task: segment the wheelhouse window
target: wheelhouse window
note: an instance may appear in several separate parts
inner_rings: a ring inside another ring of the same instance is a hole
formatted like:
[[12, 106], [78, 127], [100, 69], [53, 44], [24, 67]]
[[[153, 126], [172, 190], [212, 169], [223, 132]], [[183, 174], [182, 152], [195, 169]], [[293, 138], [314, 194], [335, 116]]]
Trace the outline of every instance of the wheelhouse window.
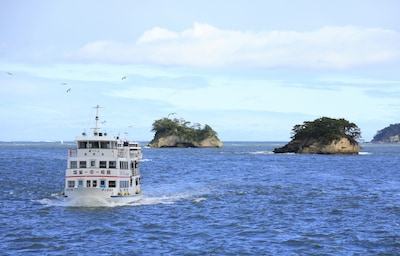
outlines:
[[109, 168], [116, 168], [116, 161], [109, 161]]
[[106, 148], [107, 149], [112, 148], [110, 146], [110, 142], [108, 141], [106, 142], [100, 142], [101, 149], [102, 148]]
[[80, 161], [79, 164], [79, 168], [86, 168], [86, 161]]
[[95, 167], [96, 163], [96, 161], [95, 160], [91, 160], [90, 162], [90, 166], [93, 167]]
[[110, 180], [108, 186], [111, 188], [115, 188], [116, 186], [116, 181], [112, 180]]
[[105, 161], [100, 161], [99, 163], [99, 167], [102, 168], [107, 168], [107, 162]]
[[79, 142], [79, 143], [78, 147], [81, 148], [79, 149], [86, 148], [87, 143], [85, 142]]
[[70, 168], [73, 169], [77, 168], [77, 161], [70, 161]]
[[73, 180], [69, 180], [68, 183], [68, 188], [74, 188], [75, 186], [75, 181]]
[[97, 141], [90, 141], [89, 144], [89, 148], [99, 148], [99, 142]]

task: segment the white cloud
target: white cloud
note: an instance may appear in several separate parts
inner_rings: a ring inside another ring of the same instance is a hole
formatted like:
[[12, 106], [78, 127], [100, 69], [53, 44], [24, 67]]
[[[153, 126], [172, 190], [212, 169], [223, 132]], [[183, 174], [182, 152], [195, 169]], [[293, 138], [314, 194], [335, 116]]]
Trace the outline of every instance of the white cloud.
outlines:
[[179, 35], [176, 33], [159, 27], [155, 27], [155, 28], [145, 32], [137, 41], [138, 44], [142, 44], [149, 43], [154, 41], [165, 40], [170, 40], [178, 38]]
[[193, 27], [179, 32], [157, 27], [144, 32], [140, 38], [134, 43], [126, 43], [110, 41], [98, 41], [89, 43], [69, 56], [80, 60], [140, 64], [151, 64], [173, 66], [218, 67], [234, 66], [255, 67], [294, 67], [342, 69], [361, 66], [395, 62], [400, 61], [400, 33], [396, 31], [377, 28], [365, 28], [350, 26], [323, 27], [317, 30], [304, 32], [279, 30], [273, 31], [240, 31], [219, 29], [207, 24], [195, 23]]

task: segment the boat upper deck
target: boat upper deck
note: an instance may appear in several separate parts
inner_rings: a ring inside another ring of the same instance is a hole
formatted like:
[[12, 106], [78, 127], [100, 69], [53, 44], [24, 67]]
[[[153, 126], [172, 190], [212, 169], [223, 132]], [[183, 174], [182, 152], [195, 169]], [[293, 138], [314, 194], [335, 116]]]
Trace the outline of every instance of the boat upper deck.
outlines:
[[99, 135], [89, 136], [84, 135], [76, 137], [77, 148], [73, 150], [70, 150], [70, 157], [77, 157], [98, 156], [126, 158], [141, 158], [141, 148], [137, 142], [134, 142], [125, 140], [121, 140], [117, 137], [108, 136], [104, 136], [100, 133]]

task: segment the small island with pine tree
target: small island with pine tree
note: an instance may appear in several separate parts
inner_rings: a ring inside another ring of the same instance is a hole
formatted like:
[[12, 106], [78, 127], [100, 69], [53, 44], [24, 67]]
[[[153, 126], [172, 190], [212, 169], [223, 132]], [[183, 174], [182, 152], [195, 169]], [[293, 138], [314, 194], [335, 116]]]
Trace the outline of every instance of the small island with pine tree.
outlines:
[[355, 140], [361, 137], [361, 132], [357, 125], [344, 119], [335, 119], [326, 117], [322, 117], [312, 121], [306, 121], [302, 124], [295, 125], [292, 130], [293, 132], [292, 140], [287, 144], [280, 148], [275, 148], [273, 152], [276, 153], [289, 153], [312, 154], [358, 154], [360, 149], [358, 142]]
[[154, 121], [152, 130], [155, 134], [153, 140], [147, 145], [152, 148], [173, 147], [186, 148], [190, 147], [201, 148], [209, 148], [213, 147], [222, 148], [222, 142], [218, 139], [217, 134], [210, 126], [206, 124], [202, 129], [201, 125], [197, 123], [191, 125], [191, 123], [183, 119], [176, 119], [163, 118], [158, 120]]

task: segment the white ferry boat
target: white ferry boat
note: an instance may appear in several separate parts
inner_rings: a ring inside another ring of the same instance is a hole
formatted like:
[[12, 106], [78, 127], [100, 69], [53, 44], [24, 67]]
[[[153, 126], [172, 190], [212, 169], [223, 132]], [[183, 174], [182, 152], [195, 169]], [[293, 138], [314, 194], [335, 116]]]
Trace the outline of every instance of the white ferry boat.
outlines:
[[66, 197], [68, 202], [72, 202], [72, 205], [94, 205], [112, 203], [128, 203], [136, 200], [141, 192], [141, 184], [139, 167], [139, 163], [142, 158], [141, 148], [138, 143], [120, 139], [119, 137], [109, 136], [105, 133], [99, 132], [100, 128], [98, 126], [99, 118], [98, 116], [99, 106], [96, 106], [96, 122], [93, 135], [89, 136], [84, 133], [76, 138], [77, 148], [68, 150], [68, 158], [67, 167], [65, 175], [65, 184], [64, 197]]

